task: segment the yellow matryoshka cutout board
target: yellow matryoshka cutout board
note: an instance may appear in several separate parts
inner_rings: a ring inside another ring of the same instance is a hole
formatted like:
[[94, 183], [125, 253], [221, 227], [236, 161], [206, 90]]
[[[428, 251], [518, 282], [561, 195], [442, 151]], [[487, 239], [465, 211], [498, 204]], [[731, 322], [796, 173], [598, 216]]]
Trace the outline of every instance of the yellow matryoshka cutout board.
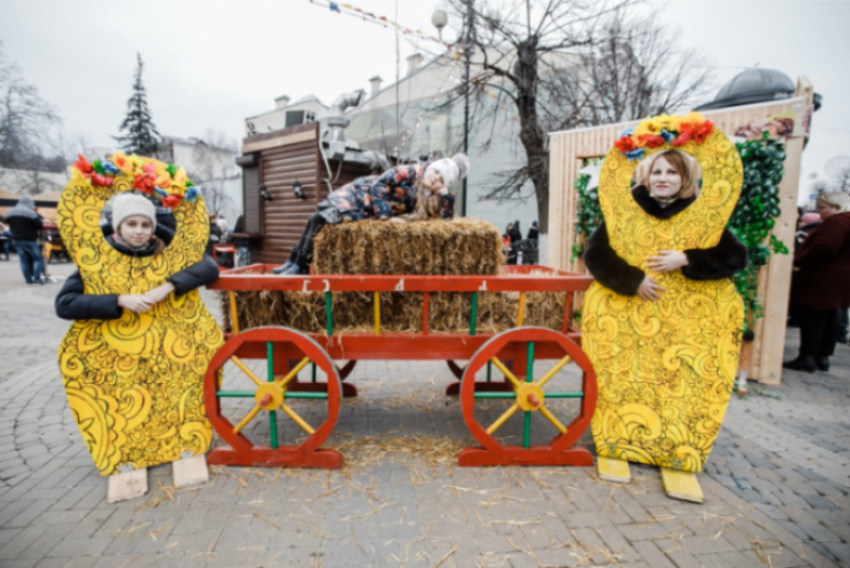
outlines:
[[[694, 282], [677, 271], [651, 274], [664, 290], [658, 301], [646, 301], [637, 296], [622, 296], [594, 281], [585, 295], [582, 311], [582, 345], [596, 369], [599, 390], [598, 403], [591, 425], [598, 456], [643, 463], [686, 472], [701, 472], [716, 439], [731, 397], [738, 363], [744, 312], [742, 301], [730, 279]], [[664, 144], [645, 150], [647, 157], [656, 152], [674, 148], [694, 156], [704, 171], [701, 194], [687, 209], [664, 221], [648, 214], [632, 199], [631, 183], [638, 161], [630, 161], [620, 147], [612, 149], [604, 161], [599, 184], [599, 199], [612, 248], [622, 259], [648, 273], [647, 258], [661, 251], [716, 247], [740, 195], [743, 171], [738, 151], [723, 133], [716, 129], [700, 143], [693, 141], [673, 146], [669, 135]]]
[[[125, 309], [119, 320], [75, 320], [59, 348], [59, 364], [70, 408], [94, 462], [102, 475], [118, 474], [118, 468], [130, 464], [136, 469], [179, 460], [186, 450], [195, 455], [208, 451], [212, 433], [203, 402], [203, 378], [212, 355], [223, 343], [223, 333], [203, 303], [196, 289], [176, 299], [173, 293], [141, 315]], [[99, 174], [83, 158], [77, 164], [58, 204], [58, 222], [61, 236], [82, 277], [86, 294], [142, 294], [166, 282], [166, 278], [202, 260], [209, 233], [209, 221], [204, 201], [187, 180], [184, 171], [150, 159], [116, 154], [108, 162], [114, 176]], [[99, 224], [101, 210], [112, 196], [135, 188], [144, 191], [165, 196], [163, 203], [173, 206], [177, 232], [169, 246], [160, 255], [137, 258], [122, 254], [107, 243]]]

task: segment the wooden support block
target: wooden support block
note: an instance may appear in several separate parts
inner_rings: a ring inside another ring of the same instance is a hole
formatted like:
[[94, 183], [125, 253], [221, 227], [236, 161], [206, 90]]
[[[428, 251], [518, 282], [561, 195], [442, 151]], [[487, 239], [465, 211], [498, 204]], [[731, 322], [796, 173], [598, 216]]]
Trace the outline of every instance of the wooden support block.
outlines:
[[660, 469], [662, 481], [666, 492], [668, 496], [677, 499], [698, 503], [704, 503], [704, 496], [695, 473], [689, 472], [678, 471], [662, 467]]
[[631, 480], [629, 465], [628, 461], [602, 457], [597, 457], [597, 466], [599, 477], [604, 480], [621, 483], [627, 483]]
[[209, 481], [209, 472], [207, 466], [206, 459], [204, 454], [194, 456], [185, 458], [172, 462], [173, 476], [173, 484], [175, 488], [179, 488], [196, 484], [205, 483]]
[[147, 472], [146, 468], [143, 468], [112, 475], [108, 477], [108, 482], [107, 503], [112, 504], [143, 496], [148, 491]]

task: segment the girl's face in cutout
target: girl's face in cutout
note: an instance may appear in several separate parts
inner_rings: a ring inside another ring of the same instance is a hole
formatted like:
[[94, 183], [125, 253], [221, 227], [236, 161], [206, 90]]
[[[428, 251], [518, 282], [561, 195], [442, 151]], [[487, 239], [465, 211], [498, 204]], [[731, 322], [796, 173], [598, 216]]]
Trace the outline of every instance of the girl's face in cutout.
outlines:
[[422, 182], [425, 188], [432, 192], [439, 190], [444, 187], [444, 184], [442, 174], [434, 168], [427, 168], [423, 175]]
[[135, 248], [140, 248], [146, 245], [150, 241], [153, 234], [153, 224], [150, 219], [142, 215], [132, 215], [124, 220], [119, 227], [119, 235], [126, 243]]
[[678, 194], [682, 187], [682, 177], [669, 161], [661, 155], [653, 164], [649, 179], [650, 186], [649, 188], [650, 194], [657, 198], [669, 198]]

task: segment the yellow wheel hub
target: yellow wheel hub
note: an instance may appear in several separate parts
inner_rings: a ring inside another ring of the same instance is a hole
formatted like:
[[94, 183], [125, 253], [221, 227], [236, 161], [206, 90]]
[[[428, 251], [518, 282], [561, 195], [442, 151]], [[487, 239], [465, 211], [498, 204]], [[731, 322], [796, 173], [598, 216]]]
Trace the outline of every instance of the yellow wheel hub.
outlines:
[[270, 411], [280, 408], [283, 403], [285, 388], [281, 387], [276, 381], [272, 383], [264, 383], [258, 386], [254, 396], [257, 403], [263, 410]]
[[535, 383], [524, 383], [516, 389], [517, 395], [517, 403], [523, 411], [536, 411], [543, 407], [545, 396], [544, 392], [540, 385]]

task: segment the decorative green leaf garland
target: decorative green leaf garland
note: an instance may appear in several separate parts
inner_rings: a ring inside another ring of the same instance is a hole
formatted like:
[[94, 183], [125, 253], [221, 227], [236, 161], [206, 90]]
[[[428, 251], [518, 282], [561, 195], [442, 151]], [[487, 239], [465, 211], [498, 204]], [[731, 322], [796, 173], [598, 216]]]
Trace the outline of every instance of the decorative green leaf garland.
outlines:
[[[758, 296], [758, 270], [767, 264], [772, 253], [789, 254], [788, 248], [770, 232], [781, 213], [779, 187], [784, 175], [785, 146], [782, 141], [769, 138], [766, 131], [762, 140], [754, 140], [736, 144], [736, 148], [741, 156], [744, 169], [744, 179], [740, 198], [727, 227], [747, 248], [749, 260], [747, 267], [732, 278], [745, 306], [745, 332], [749, 329], [750, 321], [763, 317], [763, 305]], [[584, 252], [586, 241], [603, 220], [599, 203], [597, 189], [587, 190], [590, 175], [581, 175], [574, 184], [577, 194], [577, 217], [575, 229], [576, 242], [572, 247], [571, 261], [578, 259]]]
[[745, 332], [749, 330], [750, 324], [764, 315], [763, 305], [758, 295], [758, 270], [767, 264], [772, 253], [789, 254], [788, 248], [770, 232], [774, 228], [775, 220], [781, 215], [779, 186], [784, 176], [785, 145], [782, 141], [769, 138], [766, 131], [762, 140], [754, 140], [735, 144], [744, 165], [744, 177], [741, 195], [727, 227], [747, 248], [749, 260], [747, 267], [732, 278], [745, 305]]
[[[574, 185], [577, 193], [577, 219], [575, 227], [575, 238], [571, 253], [571, 262], [574, 262], [583, 255], [586, 241], [602, 222], [602, 214], [598, 197], [598, 187], [588, 191], [587, 186], [591, 176], [586, 174], [578, 177]], [[589, 164], [586, 159], [584, 165]], [[594, 163], [601, 161], [597, 159]], [[582, 241], [581, 236], [585, 236]]]

